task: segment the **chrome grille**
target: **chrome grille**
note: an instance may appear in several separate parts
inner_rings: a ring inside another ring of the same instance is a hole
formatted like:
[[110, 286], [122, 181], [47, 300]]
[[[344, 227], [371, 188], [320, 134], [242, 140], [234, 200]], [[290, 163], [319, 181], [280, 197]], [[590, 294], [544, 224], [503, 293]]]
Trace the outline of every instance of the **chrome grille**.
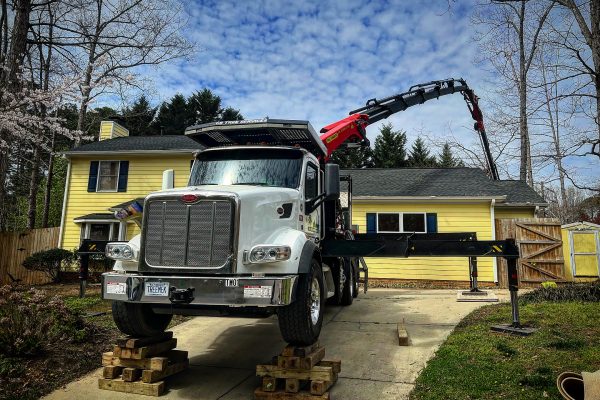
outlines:
[[178, 268], [219, 268], [225, 265], [232, 254], [232, 240], [234, 207], [232, 202], [228, 200], [201, 200], [193, 204], [185, 204], [177, 199], [157, 200], [150, 201], [145, 208], [144, 248], [146, 264], [151, 267]]

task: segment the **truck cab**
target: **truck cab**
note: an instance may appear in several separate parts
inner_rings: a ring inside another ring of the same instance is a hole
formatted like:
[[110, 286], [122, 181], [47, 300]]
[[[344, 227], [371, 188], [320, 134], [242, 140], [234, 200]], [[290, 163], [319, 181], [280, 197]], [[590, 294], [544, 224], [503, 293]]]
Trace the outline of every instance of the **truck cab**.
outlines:
[[309, 124], [303, 121], [259, 120], [225, 124], [210, 124], [189, 128], [187, 133], [208, 147], [196, 154], [188, 186], [151, 193], [144, 199], [141, 233], [129, 242], [108, 243], [106, 255], [116, 261], [113, 270], [102, 276], [102, 297], [113, 301], [113, 317], [120, 330], [129, 335], [148, 336], [164, 331], [173, 314], [209, 315], [278, 315], [280, 329], [285, 341], [300, 345], [313, 344], [320, 332], [325, 302], [349, 305], [357, 294], [358, 267], [357, 260], [321, 257], [321, 242], [327, 235], [344, 234], [342, 226], [335, 226], [340, 209], [340, 179], [338, 165], [322, 163], [323, 144]]

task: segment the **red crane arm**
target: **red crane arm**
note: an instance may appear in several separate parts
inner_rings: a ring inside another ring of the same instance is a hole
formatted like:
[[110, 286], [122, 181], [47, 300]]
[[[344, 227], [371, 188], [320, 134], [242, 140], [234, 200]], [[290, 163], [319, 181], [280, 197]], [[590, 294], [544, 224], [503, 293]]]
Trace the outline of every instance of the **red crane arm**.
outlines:
[[456, 92], [462, 93], [472, 117], [476, 121], [475, 128], [479, 135], [483, 145], [490, 175], [494, 179], [499, 179], [497, 170], [492, 156], [489, 147], [483, 121], [483, 115], [478, 104], [478, 98], [463, 79], [446, 79], [412, 86], [409, 91], [382, 99], [369, 99], [364, 107], [351, 111], [350, 116], [322, 128], [320, 137], [327, 149], [326, 162], [332, 153], [346, 143], [359, 143], [363, 145], [368, 145], [368, 140], [366, 136], [366, 127], [395, 113], [403, 111], [412, 106]]

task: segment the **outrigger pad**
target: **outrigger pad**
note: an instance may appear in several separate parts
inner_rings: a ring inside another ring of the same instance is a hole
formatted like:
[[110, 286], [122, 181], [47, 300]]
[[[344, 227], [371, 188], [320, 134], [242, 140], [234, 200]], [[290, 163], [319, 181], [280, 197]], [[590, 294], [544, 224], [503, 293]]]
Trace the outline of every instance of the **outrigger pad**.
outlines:
[[495, 325], [490, 328], [494, 332], [511, 334], [521, 336], [528, 336], [532, 334], [537, 331], [537, 328], [528, 327], [526, 326], [522, 326], [516, 327], [510, 324], [503, 324], [501, 325]]

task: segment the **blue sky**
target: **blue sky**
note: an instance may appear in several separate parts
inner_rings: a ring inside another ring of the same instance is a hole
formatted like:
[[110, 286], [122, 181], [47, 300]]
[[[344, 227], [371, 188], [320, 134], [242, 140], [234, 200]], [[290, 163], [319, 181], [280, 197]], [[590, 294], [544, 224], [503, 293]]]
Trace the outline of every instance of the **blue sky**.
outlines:
[[[391, 1], [224, 1], [185, 2], [190, 21], [186, 34], [199, 45], [200, 51], [189, 60], [162, 66], [153, 73], [155, 93], [151, 100], [158, 103], [179, 92], [185, 94], [207, 87], [220, 96], [226, 105], [239, 109], [246, 118], [270, 118], [308, 119], [316, 129], [342, 118], [370, 98], [387, 96], [407, 90], [413, 84], [451, 77], [463, 77], [480, 96], [485, 113], [486, 89], [493, 85], [493, 76], [474, 63], [478, 46], [473, 41], [475, 30], [469, 19], [474, 1], [469, 0], [453, 2], [450, 11], [446, 0], [416, 1], [399, 0]], [[462, 142], [478, 146], [478, 140], [472, 128], [472, 121], [459, 94], [411, 108], [388, 119], [395, 127], [407, 130], [410, 144], [420, 134], [442, 141], [450, 132]], [[373, 142], [378, 131], [379, 124], [369, 127], [369, 137]]]

